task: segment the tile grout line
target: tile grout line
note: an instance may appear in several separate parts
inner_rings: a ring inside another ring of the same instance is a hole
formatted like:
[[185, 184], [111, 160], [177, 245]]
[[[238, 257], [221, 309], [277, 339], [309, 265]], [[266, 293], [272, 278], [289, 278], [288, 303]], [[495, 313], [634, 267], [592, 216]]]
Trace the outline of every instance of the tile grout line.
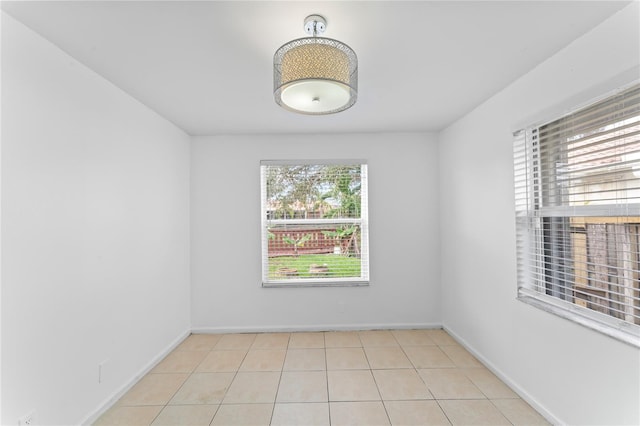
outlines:
[[498, 406], [496, 406], [492, 399], [487, 398], [487, 399], [498, 411], [512, 426], [514, 426], [514, 422], [513, 422], [509, 419], [507, 417]]
[[[162, 408], [154, 418], [151, 422], [150, 425], [154, 423], [163, 411], [169, 406], [171, 401], [185, 385], [193, 375], [199, 365], [203, 362], [206, 357], [206, 354], [193, 368], [188, 374], [184, 381], [167, 401]], [[219, 407], [219, 403], [216, 409], [216, 413], [214, 413], [210, 423], [212, 422]], [[184, 349], [182, 352], [194, 352], [198, 352], [198, 350], [189, 351]], [[181, 344], [189, 338], [192, 334], [186, 337]], [[214, 344], [212, 348], [207, 352], [207, 354], [211, 352], [215, 344]], [[171, 352], [175, 353], [179, 345]], [[181, 352], [178, 350], [177, 352]]]
[[[374, 380], [374, 382], [378, 391], [382, 405], [390, 425], [393, 426], [393, 424], [385, 403], [381, 393], [380, 386], [379, 386], [375, 376], [373, 373], [373, 367], [371, 370], [371, 374]], [[404, 350], [402, 350], [402, 345], [401, 347], [400, 343], [393, 334], [391, 331], [390, 333], [394, 340], [398, 345], [404, 354]], [[365, 357], [366, 355], [366, 350], [365, 352]], [[371, 368], [371, 363], [370, 366]]]
[[[440, 404], [438, 400], [429, 387], [425, 380], [420, 374], [417, 367], [414, 362], [410, 358], [408, 354], [407, 354], [403, 345], [400, 345], [403, 352], [407, 357], [413, 366], [416, 373], [427, 389], [427, 390], [432, 397], [435, 402], [449, 423], [452, 425], [454, 423], [449, 418]], [[432, 340], [427, 336], [433, 342], [435, 347], [439, 348], [436, 342]], [[406, 345], [409, 346], [411, 345]]]
[[[246, 358], [253, 343], [257, 337], [257, 334], [247, 349], [245, 354], [238, 366], [235, 370], [233, 377], [229, 383], [227, 388], [221, 398], [220, 402], [212, 419], [209, 424], [211, 426], [223, 405], [224, 399], [227, 395], [227, 394], [238, 374], [243, 363]], [[219, 342], [222, 338], [214, 345], [210, 352], [214, 352], [215, 348]], [[233, 349], [226, 349], [229, 350], [235, 350]]]
[[291, 339], [291, 335], [290, 332], [288, 338], [285, 352], [285, 356], [282, 362], [280, 369], [280, 374], [272, 406], [270, 419], [269, 424], [270, 426], [273, 422], [273, 416], [275, 412], [275, 408], [277, 401], [278, 395], [280, 390], [280, 386], [282, 382], [282, 378], [284, 370], [284, 364], [285, 364], [289, 349], [289, 343]]
[[[245, 356], [236, 370], [233, 377], [229, 383], [229, 384], [223, 395], [221, 396], [220, 401], [217, 405], [216, 409], [211, 420], [210, 419], [209, 426], [211, 426], [212, 425], [214, 421], [216, 416], [220, 410], [222, 406], [222, 403], [231, 385], [235, 379], [235, 378], [240, 367], [244, 361], [244, 358], [246, 358], [246, 353]], [[216, 341], [216, 342], [211, 348], [209, 352], [210, 353], [214, 352], [215, 348], [224, 335], [224, 334], [219, 337], [221, 338]], [[204, 360], [200, 362], [202, 363]]]
[[[211, 419], [209, 422], [209, 426], [212, 424], [222, 405], [222, 398], [219, 403], [218, 403]], [[213, 352], [215, 347], [220, 339], [218, 339], [209, 350], [209, 354]], [[207, 355], [194, 370], [195, 371], [209, 355]], [[225, 390], [225, 395], [222, 396], [223, 399], [226, 394]]]
[[327, 396], [327, 409], [329, 424], [329, 426], [331, 426], [332, 421], [331, 418], [331, 398], [329, 392], [329, 378], [328, 359], [327, 352], [326, 337], [326, 333], [328, 332], [324, 332], [324, 343], [325, 373], [326, 382]]

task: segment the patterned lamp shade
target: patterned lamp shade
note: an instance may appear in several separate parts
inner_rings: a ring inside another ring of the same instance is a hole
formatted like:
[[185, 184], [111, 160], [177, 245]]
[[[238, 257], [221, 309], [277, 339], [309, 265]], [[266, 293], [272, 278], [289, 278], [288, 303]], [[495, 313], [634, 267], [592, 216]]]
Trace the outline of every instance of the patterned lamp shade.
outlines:
[[357, 57], [354, 51], [348, 46], [336, 40], [319, 37], [310, 37], [294, 40], [285, 44], [277, 50], [274, 56], [274, 94], [276, 102], [281, 106], [289, 110], [300, 113], [316, 115], [340, 112], [354, 105], [357, 98]]

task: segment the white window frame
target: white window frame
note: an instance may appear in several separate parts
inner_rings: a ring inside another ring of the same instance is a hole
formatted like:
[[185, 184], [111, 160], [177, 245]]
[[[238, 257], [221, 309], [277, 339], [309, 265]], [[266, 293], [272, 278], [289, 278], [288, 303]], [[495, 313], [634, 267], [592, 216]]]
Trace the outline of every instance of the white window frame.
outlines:
[[[366, 160], [358, 159], [314, 159], [292, 160], [260, 160], [261, 198], [261, 237], [262, 287], [269, 288], [314, 287], [369, 286], [369, 231], [368, 208], [368, 168]], [[324, 165], [328, 166], [341, 165], [361, 165], [361, 218], [312, 219], [268, 219], [267, 198], [266, 166], [285, 166], [288, 165]], [[360, 254], [361, 258], [360, 277], [327, 277], [274, 279], [269, 277], [268, 238], [268, 227], [280, 224], [297, 225], [316, 225], [355, 224], [359, 226], [361, 241]]]
[[[518, 278], [517, 293], [518, 300], [553, 314], [560, 316], [629, 344], [635, 347], [640, 347], [640, 326], [548, 294], [545, 284], [540, 278], [540, 271], [545, 271], [543, 223], [544, 218], [563, 217], [589, 217], [596, 216], [625, 217], [640, 216], [640, 203], [573, 206], [545, 206], [543, 200], [546, 195], [544, 185], [540, 184], [540, 175], [543, 171], [535, 137], [536, 130], [544, 125], [562, 119], [562, 116], [541, 124], [534, 125], [514, 133], [515, 210], [516, 214]], [[604, 98], [611, 98], [630, 87], [624, 87]], [[581, 108], [571, 112], [580, 112]], [[594, 104], [604, 99], [600, 98]]]

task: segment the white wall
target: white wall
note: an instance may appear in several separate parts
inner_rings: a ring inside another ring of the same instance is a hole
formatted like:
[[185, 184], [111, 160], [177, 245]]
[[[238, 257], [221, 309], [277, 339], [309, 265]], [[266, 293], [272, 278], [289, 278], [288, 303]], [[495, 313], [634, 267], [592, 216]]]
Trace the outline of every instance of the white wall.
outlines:
[[[430, 134], [330, 134], [322, 135], [220, 136], [195, 138], [192, 147], [192, 234], [192, 326], [199, 331], [365, 328], [440, 325], [437, 184], [437, 153], [435, 136]], [[264, 159], [302, 159], [351, 158], [367, 160], [369, 176], [370, 252], [370, 287], [315, 288], [261, 288], [260, 231], [260, 189], [259, 160]], [[345, 303], [341, 313], [339, 303]]]
[[499, 93], [439, 135], [441, 244], [443, 313], [444, 325], [522, 392], [548, 416], [558, 422], [569, 424], [640, 424], [640, 350], [515, 300], [516, 292], [515, 226], [513, 194], [512, 133], [518, 126], [536, 118], [544, 118], [552, 110], [559, 113], [610, 88], [634, 75], [637, 79], [640, 50], [639, 4], [635, 2], [579, 39]]
[[[172, 125], [4, 13], [2, 17], [2, 416], [1, 424], [17, 424], [18, 417], [36, 409], [37, 424], [78, 424], [104, 403], [189, 330], [189, 137]], [[104, 381], [98, 385], [98, 364], [105, 360]]]

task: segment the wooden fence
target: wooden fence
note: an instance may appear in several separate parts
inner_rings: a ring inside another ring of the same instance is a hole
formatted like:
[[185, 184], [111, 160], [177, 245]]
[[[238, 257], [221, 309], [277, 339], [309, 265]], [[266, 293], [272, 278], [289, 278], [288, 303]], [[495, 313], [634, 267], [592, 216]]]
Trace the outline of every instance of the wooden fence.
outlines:
[[640, 266], [638, 256], [640, 249], [640, 217], [626, 218], [621, 222], [615, 217], [598, 217], [594, 218], [571, 218], [572, 231], [571, 235], [573, 252], [574, 296], [574, 303], [636, 324], [640, 323], [640, 285], [638, 271]]
[[296, 255], [296, 250], [293, 244], [284, 241], [284, 237], [287, 237], [294, 241], [298, 241], [308, 235], [311, 237], [301, 245], [297, 247], [297, 255], [308, 254], [321, 254], [334, 253], [334, 247], [338, 244], [335, 238], [325, 236], [323, 232], [332, 232], [336, 230], [335, 228], [325, 228], [321, 229], [288, 229], [284, 230], [278, 229], [271, 229], [268, 241], [268, 257], [289, 256]]

